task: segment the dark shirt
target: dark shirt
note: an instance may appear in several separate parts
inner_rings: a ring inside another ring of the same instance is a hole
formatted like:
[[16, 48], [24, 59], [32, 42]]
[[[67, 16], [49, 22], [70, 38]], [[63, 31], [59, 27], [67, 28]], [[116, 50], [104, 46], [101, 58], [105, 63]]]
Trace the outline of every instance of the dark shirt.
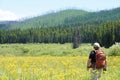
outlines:
[[91, 63], [94, 64], [96, 61], [96, 54], [94, 50], [92, 51], [91, 52], [89, 56], [89, 59], [91, 59]]

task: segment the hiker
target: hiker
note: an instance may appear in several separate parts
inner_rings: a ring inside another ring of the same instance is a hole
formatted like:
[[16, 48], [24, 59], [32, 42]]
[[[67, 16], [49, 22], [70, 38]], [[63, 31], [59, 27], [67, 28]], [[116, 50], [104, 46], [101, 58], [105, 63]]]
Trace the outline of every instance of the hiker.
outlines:
[[87, 64], [87, 70], [89, 71], [90, 70], [91, 75], [91, 79], [94, 80], [98, 80], [101, 76], [102, 72], [107, 70], [107, 64], [106, 57], [105, 53], [101, 50], [100, 51], [100, 47], [99, 43], [94, 43], [93, 46], [94, 50], [92, 51], [91, 52], [88, 59]]

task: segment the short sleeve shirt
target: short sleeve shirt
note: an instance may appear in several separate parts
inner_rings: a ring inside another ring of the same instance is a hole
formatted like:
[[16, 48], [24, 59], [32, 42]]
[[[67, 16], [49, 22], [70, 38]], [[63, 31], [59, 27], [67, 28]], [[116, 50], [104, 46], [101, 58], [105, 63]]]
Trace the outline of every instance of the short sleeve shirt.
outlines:
[[96, 61], [96, 54], [94, 50], [92, 51], [91, 52], [89, 56], [89, 59], [91, 59], [91, 63], [95, 63]]

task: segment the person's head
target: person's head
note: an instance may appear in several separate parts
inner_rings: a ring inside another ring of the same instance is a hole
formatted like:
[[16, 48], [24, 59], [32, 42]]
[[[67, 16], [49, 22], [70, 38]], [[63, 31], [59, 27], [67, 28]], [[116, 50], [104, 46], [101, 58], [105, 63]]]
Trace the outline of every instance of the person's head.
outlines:
[[100, 44], [96, 42], [93, 44], [93, 48], [96, 50], [98, 50], [100, 48]]

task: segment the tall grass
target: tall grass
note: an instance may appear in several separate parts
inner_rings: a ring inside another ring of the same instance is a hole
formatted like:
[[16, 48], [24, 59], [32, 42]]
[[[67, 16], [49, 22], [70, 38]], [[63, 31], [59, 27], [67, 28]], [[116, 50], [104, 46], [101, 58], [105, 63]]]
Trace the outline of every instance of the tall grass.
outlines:
[[81, 44], [81, 45], [80, 47], [76, 49], [72, 49], [72, 44], [68, 43], [64, 44], [46, 44], [40, 43], [42, 44], [0, 44], [0, 55], [3, 56], [39, 56], [44, 55], [59, 56], [67, 56], [65, 55], [70, 56], [84, 55], [88, 55], [90, 52], [92, 48], [90, 44]]
[[[93, 48], [91, 44], [82, 44], [78, 47], [80, 48], [74, 49], [72, 48], [72, 44], [68, 43], [64, 44], [46, 44], [42, 43], [40, 44], [0, 44], [0, 56], [40, 56], [44, 55], [59, 56], [82, 56], [80, 55], [84, 56], [86, 55], [88, 56], [91, 51], [92, 49], [93, 51]], [[111, 55], [120, 55], [120, 49], [119, 45], [113, 45], [113, 46], [108, 49], [107, 49], [103, 47], [101, 48], [104, 52], [105, 51], [106, 54]]]

